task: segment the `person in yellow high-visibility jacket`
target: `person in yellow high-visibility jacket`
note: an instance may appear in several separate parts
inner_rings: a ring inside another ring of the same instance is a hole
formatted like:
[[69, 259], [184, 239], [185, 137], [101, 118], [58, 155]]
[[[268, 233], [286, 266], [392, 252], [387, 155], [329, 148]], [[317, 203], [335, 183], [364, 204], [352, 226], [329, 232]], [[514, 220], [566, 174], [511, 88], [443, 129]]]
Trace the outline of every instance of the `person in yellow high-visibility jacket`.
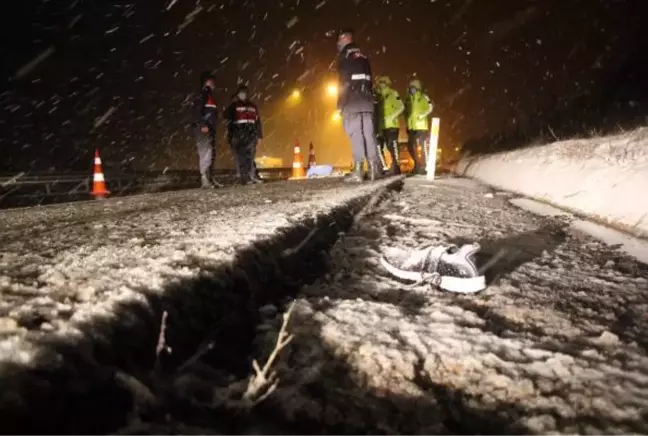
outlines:
[[425, 168], [425, 162], [419, 162], [417, 158], [416, 149], [416, 145], [421, 145], [423, 149], [423, 156], [426, 162], [428, 157], [429, 129], [429, 115], [433, 112], [434, 105], [428, 95], [423, 92], [421, 82], [417, 79], [412, 79], [409, 84], [406, 102], [406, 112], [408, 139], [408, 150], [411, 155], [414, 162], [414, 173], [420, 173]]
[[391, 82], [390, 78], [386, 76], [377, 78], [376, 92], [378, 96], [379, 110], [378, 112], [379, 116], [378, 123], [381, 140], [381, 146], [379, 151], [382, 157], [382, 148], [386, 147], [390, 152], [392, 159], [391, 174], [400, 174], [399, 156], [398, 149], [398, 140], [400, 125], [399, 117], [405, 110], [405, 106], [396, 90], [391, 87]]

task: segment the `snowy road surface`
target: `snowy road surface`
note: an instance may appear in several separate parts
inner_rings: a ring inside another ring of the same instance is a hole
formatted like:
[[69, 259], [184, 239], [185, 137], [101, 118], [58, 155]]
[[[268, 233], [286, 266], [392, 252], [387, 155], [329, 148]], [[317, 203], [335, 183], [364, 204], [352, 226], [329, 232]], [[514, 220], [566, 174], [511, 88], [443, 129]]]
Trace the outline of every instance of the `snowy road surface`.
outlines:
[[197, 274], [201, 267], [207, 267], [231, 260], [237, 249], [304, 218], [375, 188], [346, 187], [339, 181], [316, 180], [290, 184], [278, 183], [255, 187], [233, 187], [221, 190], [193, 190], [154, 195], [145, 195], [92, 202], [0, 211], [0, 237], [2, 244], [0, 255], [0, 314], [5, 331], [14, 324], [17, 332], [54, 331], [67, 327], [68, 321], [79, 322], [87, 321], [96, 316], [110, 316], [110, 305], [125, 299], [137, 298], [140, 289], [159, 289], [168, 281]]
[[[466, 179], [444, 179], [430, 182], [408, 178], [403, 191], [384, 202], [333, 248], [331, 274], [305, 289], [295, 309], [291, 331], [296, 337], [281, 372], [283, 387], [274, 398], [275, 404], [287, 417], [306, 417], [329, 428], [360, 432], [436, 434], [595, 433], [648, 433], [648, 268], [616, 250], [586, 236], [568, 233], [566, 223], [533, 215], [508, 204], [506, 195], [487, 195], [490, 189]], [[481, 294], [463, 296], [420, 287], [411, 289], [388, 276], [379, 265], [380, 251], [390, 246], [417, 248], [421, 243], [480, 241], [486, 258], [499, 253], [502, 257], [489, 271], [490, 286]], [[275, 340], [271, 333], [264, 343]]]
[[[220, 388], [248, 373], [251, 364], [243, 355], [266, 356], [280, 320], [270, 305], [282, 310], [294, 295], [299, 295], [289, 330], [296, 336], [277, 366], [281, 386], [258, 410], [256, 431], [350, 432], [403, 433], [619, 433], [648, 431], [648, 268], [617, 250], [571, 230], [566, 222], [530, 214], [509, 204], [507, 196], [465, 179], [446, 178], [431, 182], [412, 177], [400, 192], [391, 192], [372, 209], [362, 208], [387, 181], [349, 187], [336, 180], [318, 180], [212, 191], [186, 191], [0, 213], [0, 291], [0, 382], [10, 395], [0, 395], [0, 409], [11, 412], [2, 430], [42, 432], [43, 425], [62, 431], [100, 432], [125, 420], [120, 405], [126, 402], [107, 380], [122, 372], [135, 376], [161, 398], [166, 386], [178, 397], [190, 396], [192, 382], [201, 391]], [[422, 243], [476, 241], [483, 246], [483, 262], [494, 255], [499, 260], [488, 270], [489, 288], [480, 294], [463, 296], [405, 285], [387, 276], [379, 264], [380, 251], [389, 246], [418, 248]], [[219, 376], [199, 365], [171, 383], [156, 383], [140, 370], [153, 365], [162, 309], [169, 311], [168, 345], [174, 349], [168, 361], [178, 366], [209, 337], [216, 345], [203, 362], [231, 375]], [[195, 416], [190, 405], [177, 410], [178, 398], [173, 398], [176, 409], [165, 409], [161, 424], [168, 427], [169, 410], [175, 420], [200, 432], [236, 432], [224, 427], [222, 416], [203, 405]], [[345, 215], [337, 212], [342, 206], [361, 216], [352, 229], [332, 245]], [[298, 279], [320, 262], [329, 263], [306, 286]], [[20, 372], [32, 366], [40, 371], [26, 375]], [[287, 229], [301, 226], [291, 237]]]
[[[4, 392], [12, 391], [16, 397], [0, 397], [0, 409], [17, 421], [5, 420], [0, 424], [8, 432], [24, 430], [23, 425], [35, 425], [32, 431], [47, 432], [47, 422], [61, 431], [97, 431], [96, 427], [81, 427], [84, 412], [91, 421], [101, 408], [93, 406], [86, 412], [75, 411], [63, 428], [65, 390], [77, 383], [90, 385], [90, 378], [112, 377], [95, 368], [96, 363], [131, 368], [135, 363], [155, 357], [155, 342], [162, 307], [170, 312], [170, 335], [180, 335], [173, 341], [174, 353], [181, 357], [181, 348], [202, 337], [182, 337], [179, 332], [205, 328], [200, 322], [206, 323], [228, 311], [238, 316], [242, 306], [251, 305], [248, 288], [265, 278], [270, 281], [277, 272], [258, 269], [256, 277], [243, 277], [229, 265], [257, 256], [256, 252], [242, 254], [241, 249], [252, 249], [251, 244], [285, 236], [283, 229], [290, 229], [319, 218], [337, 208], [356, 202], [394, 180], [352, 187], [338, 179], [280, 182], [258, 186], [235, 187], [218, 190], [193, 190], [27, 209], [0, 211], [0, 383]], [[219, 283], [208, 283], [210, 290], [194, 290], [202, 276], [216, 275], [220, 268], [233, 278], [220, 287], [241, 287], [219, 296]], [[16, 377], [13, 372], [44, 365], [52, 371], [69, 365], [64, 378], [43, 372]], [[44, 410], [35, 421], [29, 415], [29, 401], [39, 401]], [[286, 254], [287, 259], [299, 255], [299, 239], [294, 244], [295, 253]], [[216, 307], [208, 307], [206, 300], [220, 298]], [[80, 349], [81, 357], [68, 355], [71, 348]], [[113, 351], [121, 347], [122, 354], [111, 358]], [[182, 331], [180, 324], [185, 321], [191, 325]], [[56, 386], [68, 379], [65, 389]], [[75, 395], [85, 391], [77, 385]]]

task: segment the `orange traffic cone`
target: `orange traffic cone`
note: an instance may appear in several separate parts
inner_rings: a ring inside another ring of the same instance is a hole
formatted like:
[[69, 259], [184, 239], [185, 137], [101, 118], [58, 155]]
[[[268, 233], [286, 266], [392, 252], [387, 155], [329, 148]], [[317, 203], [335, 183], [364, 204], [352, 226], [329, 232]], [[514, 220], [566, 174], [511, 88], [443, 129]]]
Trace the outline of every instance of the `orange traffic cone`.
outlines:
[[303, 159], [298, 139], [296, 141], [294, 148], [294, 154], [292, 175], [291, 179], [300, 179], [305, 178], [305, 171], [303, 163]]
[[97, 199], [103, 199], [106, 195], [110, 194], [106, 187], [104, 176], [102, 169], [102, 165], [101, 160], [98, 149], [95, 149], [94, 166], [93, 181], [93, 185], [92, 190], [90, 194]]
[[314, 166], [316, 165], [315, 153], [313, 144], [314, 143], [310, 142], [309, 147], [309, 156], [307, 168], [309, 169]]

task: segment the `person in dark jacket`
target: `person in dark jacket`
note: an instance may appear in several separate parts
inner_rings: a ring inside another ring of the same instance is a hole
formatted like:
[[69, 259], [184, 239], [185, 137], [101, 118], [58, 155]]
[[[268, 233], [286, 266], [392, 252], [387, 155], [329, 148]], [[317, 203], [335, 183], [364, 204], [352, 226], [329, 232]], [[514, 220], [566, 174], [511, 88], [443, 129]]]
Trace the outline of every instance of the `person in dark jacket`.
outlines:
[[[254, 150], [252, 164], [253, 164], [254, 170], [256, 177], [260, 182], [256, 182], [258, 183], [262, 182], [263, 180], [260, 175], [256, 162], [256, 146]], [[238, 93], [236, 93], [232, 95], [232, 102], [233, 102], [237, 101], [238, 97]], [[257, 143], [258, 146], [258, 142], [261, 142], [259, 140]]]
[[248, 88], [244, 85], [239, 85], [237, 92], [236, 97], [225, 110], [224, 117], [227, 124], [227, 137], [235, 157], [239, 172], [241, 183], [246, 184], [264, 182], [259, 178], [254, 160], [257, 147], [263, 136], [262, 126], [258, 107], [248, 99]]
[[363, 163], [366, 158], [368, 162], [370, 180], [374, 180], [380, 177], [382, 170], [382, 165], [379, 157], [377, 144], [375, 136], [374, 115], [375, 104], [373, 89], [372, 74], [369, 60], [354, 43], [353, 31], [347, 28], [338, 33], [337, 48], [339, 53], [338, 68], [339, 79], [338, 108], [343, 118], [344, 128], [351, 142], [354, 165], [353, 171], [348, 181], [361, 182], [364, 178]]
[[214, 155], [216, 143], [216, 132], [217, 108], [213, 93], [215, 86], [215, 80], [213, 75], [208, 72], [204, 72], [201, 76], [201, 90], [194, 101], [193, 107], [194, 115], [194, 132], [199, 160], [199, 169], [201, 176], [201, 187], [206, 188], [221, 187], [222, 185], [215, 183], [212, 179], [212, 174]]
[[[252, 162], [254, 166], [254, 170], [255, 172], [256, 178], [262, 181], [263, 181], [258, 170], [255, 159], [256, 157], [256, 149], [254, 152], [254, 158]], [[238, 157], [235, 151], [233, 149], [232, 151], [236, 166], [237, 176], [240, 180], [240, 168], [238, 162]], [[231, 97], [231, 102], [233, 103], [237, 101], [238, 99], [238, 93], [234, 93]]]

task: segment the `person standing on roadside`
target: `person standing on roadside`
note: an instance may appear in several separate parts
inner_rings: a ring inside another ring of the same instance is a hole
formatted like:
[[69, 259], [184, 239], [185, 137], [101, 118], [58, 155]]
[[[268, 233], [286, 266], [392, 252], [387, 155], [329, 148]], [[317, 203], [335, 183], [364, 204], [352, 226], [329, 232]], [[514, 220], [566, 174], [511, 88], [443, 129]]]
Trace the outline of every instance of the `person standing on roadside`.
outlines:
[[377, 79], [377, 93], [379, 97], [380, 116], [378, 120], [383, 144], [389, 151], [392, 159], [391, 174], [395, 175], [400, 174], [399, 156], [398, 139], [400, 126], [399, 117], [405, 111], [405, 106], [398, 93], [391, 86], [391, 79], [385, 75]]
[[375, 136], [374, 117], [375, 105], [373, 94], [372, 74], [369, 60], [354, 43], [353, 31], [349, 29], [344, 29], [337, 34], [339, 88], [337, 107], [343, 119], [344, 129], [351, 142], [354, 165], [352, 173], [348, 180], [354, 182], [360, 182], [364, 181], [363, 163], [366, 158], [368, 162], [369, 174], [369, 180], [375, 180], [381, 177], [382, 167]]
[[263, 183], [262, 179], [258, 177], [258, 173], [254, 160], [257, 147], [263, 136], [262, 125], [258, 107], [248, 98], [248, 88], [244, 85], [240, 85], [237, 90], [236, 97], [225, 110], [224, 117], [227, 124], [227, 137], [236, 160], [239, 172], [240, 180], [242, 184], [256, 183]]
[[[429, 151], [429, 116], [434, 109], [434, 105], [430, 98], [423, 90], [420, 80], [416, 79], [412, 79], [409, 84], [406, 102], [406, 111], [408, 142], [408, 150], [414, 162], [413, 173], [423, 173], [427, 162]], [[417, 144], [422, 146], [424, 162], [419, 162], [416, 151]]]
[[199, 160], [199, 169], [201, 176], [201, 186], [204, 188], [222, 187], [222, 185], [214, 182], [212, 178], [212, 173], [215, 149], [216, 147], [216, 132], [217, 108], [213, 93], [215, 86], [215, 80], [213, 75], [209, 72], [203, 72], [200, 79], [201, 85], [201, 90], [195, 100], [193, 105], [194, 117], [194, 132]]

